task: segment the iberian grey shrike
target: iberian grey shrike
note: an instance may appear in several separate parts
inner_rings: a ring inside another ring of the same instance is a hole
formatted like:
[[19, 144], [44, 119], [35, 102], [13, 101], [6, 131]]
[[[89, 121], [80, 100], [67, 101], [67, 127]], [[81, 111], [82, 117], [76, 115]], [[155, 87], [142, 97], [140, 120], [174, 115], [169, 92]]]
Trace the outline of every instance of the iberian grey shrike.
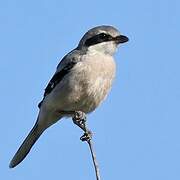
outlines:
[[82, 38], [79, 43], [77, 47], [65, 56], [59, 64], [54, 75], [50, 81], [45, 89], [43, 100], [39, 104], [39, 112], [37, 120], [34, 126], [16, 153], [10, 163], [9, 167], [12, 168], [19, 164], [26, 156], [29, 152], [34, 144], [43, 132], [49, 127], [55, 123], [59, 120], [64, 117], [72, 117], [74, 116], [73, 112], [80, 111], [85, 113], [89, 113], [95, 110], [106, 97], [112, 85], [113, 80], [115, 76], [115, 71], [116, 67], [113, 56], [119, 44], [127, 42], [128, 38], [120, 33], [117, 29], [111, 26], [99, 26], [89, 30]]

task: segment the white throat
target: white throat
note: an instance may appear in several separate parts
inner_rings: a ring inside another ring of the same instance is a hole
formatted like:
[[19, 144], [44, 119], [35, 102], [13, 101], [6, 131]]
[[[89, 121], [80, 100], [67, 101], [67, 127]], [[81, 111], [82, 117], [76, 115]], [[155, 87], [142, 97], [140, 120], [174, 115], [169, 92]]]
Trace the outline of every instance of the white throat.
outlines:
[[110, 42], [105, 42], [90, 46], [88, 49], [88, 50], [94, 52], [92, 51], [97, 51], [95, 52], [101, 53], [107, 55], [113, 56], [115, 53], [117, 49], [117, 45], [113, 42], [109, 41]]

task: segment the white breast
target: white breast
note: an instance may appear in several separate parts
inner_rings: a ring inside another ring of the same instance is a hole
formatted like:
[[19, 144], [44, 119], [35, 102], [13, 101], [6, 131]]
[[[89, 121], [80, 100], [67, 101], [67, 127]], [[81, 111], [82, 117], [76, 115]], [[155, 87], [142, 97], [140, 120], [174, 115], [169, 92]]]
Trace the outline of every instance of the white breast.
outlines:
[[82, 62], [81, 66], [83, 66], [84, 72], [82, 75], [85, 76], [81, 79], [84, 79], [82, 83], [83, 87], [82, 92], [83, 96], [81, 98], [80, 108], [85, 112], [90, 112], [92, 111], [104, 100], [108, 93], [112, 85], [113, 80], [115, 75], [115, 64], [114, 60], [112, 56], [108, 56], [100, 53], [99, 54], [95, 53], [90, 53], [85, 56], [83, 61]]

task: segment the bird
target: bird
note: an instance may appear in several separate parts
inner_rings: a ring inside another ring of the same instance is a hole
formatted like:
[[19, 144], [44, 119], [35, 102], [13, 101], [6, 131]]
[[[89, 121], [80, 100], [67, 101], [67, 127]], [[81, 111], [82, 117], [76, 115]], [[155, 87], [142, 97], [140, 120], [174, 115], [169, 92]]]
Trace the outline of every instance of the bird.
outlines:
[[84, 34], [76, 48], [63, 57], [56, 69], [56, 71], [45, 88], [43, 99], [38, 105], [39, 111], [37, 119], [33, 127], [15, 154], [8, 167], [13, 168], [23, 161], [24, 159], [30, 151], [32, 147], [44, 131], [52, 125], [64, 117], [74, 117], [72, 112], [79, 111], [83, 112], [86, 114], [93, 112], [102, 102], [108, 94], [112, 86], [116, 71], [116, 64], [114, 59], [114, 55], [116, 52], [119, 45], [128, 41], [129, 40], [127, 36], [121, 34], [119, 30], [110, 25], [100, 25], [89, 30]]

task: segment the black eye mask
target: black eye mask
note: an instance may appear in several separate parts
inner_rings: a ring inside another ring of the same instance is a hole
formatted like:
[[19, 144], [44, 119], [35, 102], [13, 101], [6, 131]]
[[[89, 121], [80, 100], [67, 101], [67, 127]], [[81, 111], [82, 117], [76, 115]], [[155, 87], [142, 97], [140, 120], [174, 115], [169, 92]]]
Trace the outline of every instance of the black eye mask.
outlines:
[[109, 35], [104, 33], [101, 33], [97, 35], [90, 38], [86, 40], [85, 45], [86, 46], [88, 47], [96, 44], [104, 42], [111, 41], [113, 40], [113, 37]]

